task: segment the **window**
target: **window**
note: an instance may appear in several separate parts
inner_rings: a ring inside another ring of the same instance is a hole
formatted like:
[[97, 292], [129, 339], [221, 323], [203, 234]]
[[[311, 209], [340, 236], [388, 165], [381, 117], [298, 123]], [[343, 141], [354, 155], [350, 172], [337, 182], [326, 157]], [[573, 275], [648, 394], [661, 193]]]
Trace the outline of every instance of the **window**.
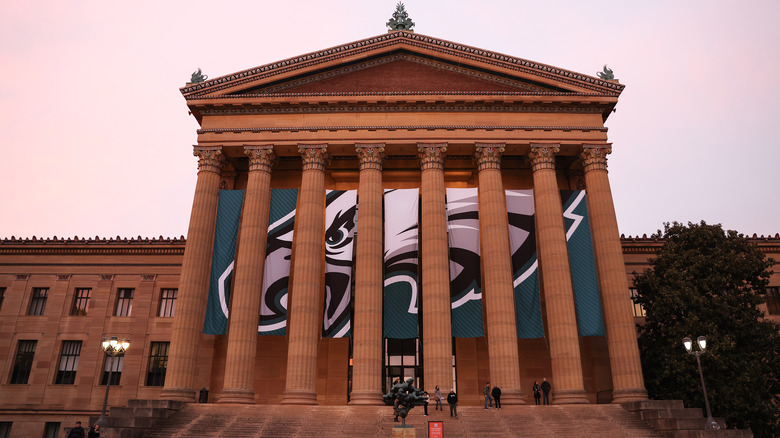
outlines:
[[130, 316], [132, 309], [132, 304], [134, 289], [118, 289], [116, 307], [115, 312], [115, 316]]
[[646, 317], [646, 312], [642, 305], [633, 301], [638, 295], [637, 288], [630, 288], [630, 296], [632, 300], [633, 308], [633, 317]]
[[17, 349], [17, 353], [10, 381], [10, 384], [27, 384], [32, 365], [37, 342], [36, 340], [20, 340]]
[[90, 297], [91, 289], [87, 288], [76, 288], [74, 296], [74, 300], [73, 305], [71, 312], [71, 316], [85, 316], [87, 313], [87, 308]]
[[44, 438], [59, 438], [59, 430], [62, 423], [56, 422], [46, 422], [44, 432]]
[[44, 313], [47, 298], [48, 294], [48, 288], [33, 288], [32, 297], [28, 313], [28, 315], [35, 316], [42, 316]]
[[10, 432], [12, 424], [12, 422], [0, 422], [0, 438], [9, 438], [10, 436]]
[[77, 370], [81, 347], [81, 341], [63, 341], [61, 354], [59, 363], [59, 367], [54, 384], [74, 384]]
[[[6, 288], [4, 287], [0, 287], [0, 311], [2, 308], [2, 304], [4, 299], [4, 295]], [[4, 438], [2, 434], [0, 432], [0, 438]]]
[[151, 342], [149, 365], [146, 382], [146, 386], [162, 386], [164, 385], [168, 356], [169, 342]]
[[766, 302], [768, 314], [775, 315], [780, 314], [780, 287], [766, 287]]
[[104, 365], [104, 369], [101, 380], [101, 385], [106, 385], [109, 378], [109, 373], [111, 376], [111, 385], [119, 385], [123, 366], [123, 362], [124, 356], [117, 356], [113, 357], [106, 355], [106, 359]]
[[177, 289], [162, 289], [161, 292], [160, 305], [159, 309], [158, 316], [163, 317], [172, 317], [174, 316], [177, 293]]

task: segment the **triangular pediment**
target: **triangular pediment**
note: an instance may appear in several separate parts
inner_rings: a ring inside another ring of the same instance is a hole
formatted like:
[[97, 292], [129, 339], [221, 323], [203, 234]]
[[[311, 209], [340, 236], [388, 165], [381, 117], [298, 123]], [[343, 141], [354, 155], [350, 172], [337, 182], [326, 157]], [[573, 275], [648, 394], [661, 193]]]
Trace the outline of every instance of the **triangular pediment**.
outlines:
[[619, 95], [624, 87], [617, 83], [497, 53], [458, 44], [406, 31], [395, 31], [382, 35], [250, 69], [187, 86], [181, 89], [186, 99], [280, 95], [289, 93], [334, 95], [387, 94], [472, 94], [514, 94], [594, 94]]
[[398, 94], [409, 93], [413, 94], [436, 93], [445, 94], [459, 92], [475, 93], [518, 92], [565, 92], [566, 90], [551, 87], [505, 75], [499, 75], [486, 71], [477, 70], [435, 59], [420, 57], [413, 53], [403, 51], [370, 59], [347, 63], [331, 68], [242, 90], [234, 95], [257, 95], [281, 93], [313, 93], [322, 94], [365, 93], [370, 94], [381, 93]]

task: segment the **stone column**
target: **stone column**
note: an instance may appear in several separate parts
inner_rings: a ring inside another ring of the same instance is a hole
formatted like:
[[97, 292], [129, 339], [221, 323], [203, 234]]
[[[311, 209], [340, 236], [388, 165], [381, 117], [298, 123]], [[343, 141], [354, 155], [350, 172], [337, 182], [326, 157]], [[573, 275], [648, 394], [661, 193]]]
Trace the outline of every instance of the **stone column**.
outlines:
[[221, 147], [205, 147], [195, 146], [194, 155], [198, 157], [198, 174], [185, 251], [183, 256], [176, 310], [172, 328], [168, 364], [164, 388], [160, 398], [193, 402], [196, 398], [196, 391], [193, 387], [193, 380], [198, 352], [198, 346], [202, 330], [208, 293], [217, 210], [221, 168], [224, 161]]
[[647, 399], [635, 329], [622, 249], [608, 176], [606, 155], [611, 153], [611, 145], [584, 145], [581, 157], [583, 162], [586, 187], [586, 196], [591, 229], [609, 353], [613, 382], [613, 404]]
[[360, 172], [358, 192], [359, 209], [356, 253], [353, 348], [353, 369], [350, 405], [384, 405], [381, 388], [382, 375], [383, 267], [383, 202], [382, 169], [384, 157], [384, 144], [356, 144], [356, 151], [360, 160]]
[[322, 330], [322, 313], [323, 293], [322, 276], [323, 272], [324, 220], [325, 197], [324, 192], [325, 167], [328, 160], [327, 145], [300, 145], [299, 150], [303, 160], [303, 173], [297, 212], [293, 248], [294, 259], [292, 285], [288, 301], [288, 352], [286, 385], [281, 404], [292, 404], [313, 405], [317, 404], [316, 386], [317, 368], [317, 353]]
[[561, 199], [555, 169], [555, 154], [560, 150], [557, 144], [532, 144], [529, 156], [533, 169], [534, 195], [539, 261], [540, 270], [546, 307], [547, 325], [552, 371], [553, 396], [555, 404], [589, 403], [584, 390], [575, 306], [568, 254]]
[[423, 328], [424, 380], [426, 388], [433, 388], [437, 385], [444, 390], [452, 385], [452, 344], [449, 266], [444, 174], [444, 159], [447, 148], [447, 144], [419, 144], [418, 149], [421, 166], [421, 224], [422, 294]]
[[254, 375], [258, 333], [258, 326], [269, 217], [271, 168], [274, 158], [273, 148], [269, 146], [245, 146], [244, 151], [249, 157], [249, 171], [243, 206], [235, 271], [234, 290], [231, 297], [231, 304], [223, 391], [219, 403], [254, 403]]
[[522, 398], [514, 298], [513, 278], [506, 200], [500, 167], [502, 154], [504, 150], [504, 144], [477, 144], [475, 154], [478, 166], [479, 192], [479, 220], [482, 258], [483, 264], [483, 300], [486, 312], [486, 329], [490, 367], [490, 381], [502, 389], [502, 403], [509, 405], [526, 404]]

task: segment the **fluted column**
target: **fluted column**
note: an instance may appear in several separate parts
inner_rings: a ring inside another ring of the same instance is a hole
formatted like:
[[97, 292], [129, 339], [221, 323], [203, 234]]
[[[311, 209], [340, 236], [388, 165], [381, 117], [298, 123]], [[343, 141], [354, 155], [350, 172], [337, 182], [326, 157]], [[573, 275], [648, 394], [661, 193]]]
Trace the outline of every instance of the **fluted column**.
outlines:
[[193, 379], [198, 352], [199, 338], [202, 330], [208, 293], [217, 210], [221, 168], [224, 161], [221, 147], [202, 147], [196, 146], [193, 154], [199, 158], [197, 179], [185, 250], [182, 262], [176, 311], [173, 322], [165, 383], [161, 398], [185, 401], [195, 401], [196, 391], [193, 387]]
[[324, 172], [328, 159], [327, 145], [300, 145], [299, 150], [303, 159], [303, 173], [297, 212], [293, 248], [294, 259], [292, 285], [288, 302], [288, 350], [286, 386], [281, 403], [312, 405], [316, 403], [317, 352], [322, 330], [322, 314], [323, 288], [321, 282], [323, 270], [324, 222]]
[[234, 289], [232, 293], [223, 391], [219, 399], [220, 403], [254, 403], [254, 374], [258, 334], [257, 335], [269, 218], [271, 168], [274, 158], [273, 148], [269, 146], [245, 146], [244, 151], [249, 157], [249, 172], [243, 207], [235, 272]]
[[356, 149], [360, 162], [360, 171], [358, 192], [359, 208], [356, 251], [353, 348], [353, 360], [352, 389], [350, 399], [350, 405], [383, 405], [381, 386], [382, 378], [383, 264], [382, 168], [384, 157], [384, 144], [357, 144]]
[[608, 176], [606, 155], [611, 153], [611, 145], [585, 145], [581, 157], [584, 167], [588, 210], [601, 297], [613, 382], [613, 404], [647, 399], [635, 329], [622, 249]]
[[502, 154], [504, 150], [504, 144], [483, 144], [477, 143], [475, 153], [479, 174], [479, 219], [482, 259], [484, 268], [483, 273], [483, 301], [486, 312], [487, 336], [491, 382], [502, 389], [501, 402], [508, 405], [524, 404], [521, 389], [516, 321], [515, 314], [513, 280], [506, 200], [500, 167]]
[[532, 145], [529, 155], [533, 168], [534, 196], [539, 260], [546, 310], [549, 345], [551, 360], [554, 403], [559, 404], [588, 403], [584, 389], [577, 323], [561, 200], [555, 169], [555, 155], [559, 149], [558, 145]]
[[447, 148], [446, 144], [419, 144], [418, 149], [421, 166], [421, 227], [422, 291], [424, 371], [425, 386], [430, 389], [438, 385], [443, 389], [452, 386], [452, 344], [450, 287], [444, 173], [444, 159]]

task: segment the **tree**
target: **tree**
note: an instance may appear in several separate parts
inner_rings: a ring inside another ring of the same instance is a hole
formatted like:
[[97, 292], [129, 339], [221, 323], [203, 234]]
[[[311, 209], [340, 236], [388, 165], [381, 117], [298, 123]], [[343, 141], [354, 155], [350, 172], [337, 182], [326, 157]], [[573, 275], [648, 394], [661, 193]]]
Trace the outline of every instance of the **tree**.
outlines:
[[682, 399], [688, 407], [705, 406], [695, 359], [686, 353], [681, 342], [683, 337], [707, 336], [707, 353], [700, 356], [713, 416], [725, 418], [729, 427], [744, 428], [750, 427], [756, 437], [780, 437], [780, 325], [765, 319], [757, 306], [764, 301], [763, 293], [771, 273], [768, 269], [775, 263], [737, 231], [724, 231], [720, 225], [708, 225], [703, 220], [700, 224], [688, 223], [687, 227], [679, 223], [665, 224], [665, 232], [657, 231], [666, 242], [650, 262], [651, 268], [633, 279], [638, 294], [634, 301], [646, 309], [646, 322], [640, 329], [639, 343], [646, 386], [651, 399]]

